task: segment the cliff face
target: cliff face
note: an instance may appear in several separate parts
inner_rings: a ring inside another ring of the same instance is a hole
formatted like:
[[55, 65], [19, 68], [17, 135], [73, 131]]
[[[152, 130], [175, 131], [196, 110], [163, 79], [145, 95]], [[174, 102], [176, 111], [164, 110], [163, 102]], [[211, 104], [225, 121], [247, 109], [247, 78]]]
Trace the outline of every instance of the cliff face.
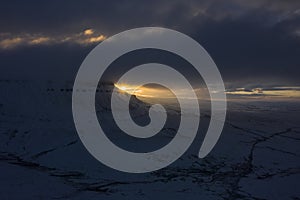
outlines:
[[[297, 199], [300, 195], [298, 187], [300, 173], [299, 168], [299, 145], [300, 135], [299, 120], [300, 108], [299, 103], [273, 102], [229, 102], [229, 108], [226, 123], [220, 140], [209, 156], [203, 159], [198, 159], [197, 154], [210, 118], [209, 113], [204, 109], [201, 116], [199, 135], [184, 156], [171, 165], [161, 170], [144, 174], [130, 174], [118, 172], [103, 165], [92, 157], [83, 146], [77, 135], [74, 125], [71, 106], [72, 90], [72, 82], [43, 82], [0, 80], [0, 87], [0, 183], [3, 191], [0, 195], [1, 199], [15, 198], [32, 199], [40, 198], [45, 199], [57, 198], [68, 199], [97, 199], [101, 198], [110, 199], [146, 199], [153, 198], [180, 199], [185, 198], [198, 199]], [[170, 141], [176, 132], [180, 112], [171, 110], [169, 114], [170, 120], [159, 135], [151, 140], [143, 142], [128, 136], [115, 127], [110, 112], [110, 96], [113, 85], [109, 84], [102, 84], [98, 89], [96, 96], [96, 105], [99, 121], [108, 132], [110, 139], [124, 149], [140, 151], [144, 149], [148, 151], [158, 148]], [[131, 103], [133, 120], [142, 125], [149, 123], [148, 109], [150, 105], [132, 96]]]

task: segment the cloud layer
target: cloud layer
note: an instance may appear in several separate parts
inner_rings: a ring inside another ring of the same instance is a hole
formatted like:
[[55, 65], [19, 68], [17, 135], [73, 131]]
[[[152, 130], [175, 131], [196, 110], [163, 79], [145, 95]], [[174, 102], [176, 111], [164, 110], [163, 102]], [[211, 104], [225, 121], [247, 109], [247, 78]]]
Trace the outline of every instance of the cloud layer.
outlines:
[[0, 49], [9, 49], [16, 48], [22, 46], [27, 46], [46, 45], [50, 45], [68, 43], [73, 43], [83, 45], [89, 45], [93, 44], [98, 43], [107, 38], [103, 35], [99, 33], [94, 33], [96, 32], [92, 29], [87, 29], [80, 33], [71, 34], [67, 35], [61, 34], [62, 35], [57, 35], [35, 34], [29, 33], [16, 35], [10, 34], [4, 34], [0, 35], [1, 40], [0, 41]]
[[[3, 64], [8, 68], [17, 68], [10, 66], [18, 64], [9, 60], [10, 55], [18, 56], [23, 51], [32, 52], [32, 54], [26, 53], [34, 59], [36, 50], [31, 48], [42, 48], [54, 53], [50, 56], [41, 55], [45, 60], [55, 58], [56, 52], [69, 51], [68, 45], [75, 45], [70, 49], [77, 48], [76, 52], [82, 57], [95, 45], [111, 35], [128, 29], [145, 26], [162, 26], [180, 31], [194, 38], [209, 52], [219, 68], [226, 83], [227, 88], [232, 89], [241, 87], [248, 88], [259, 88], [296, 85], [300, 85], [300, 1], [288, 0], [255, 0], [251, 1], [239, 0], [231, 0], [225, 1], [213, 0], [169, 1], [165, 0], [143, 1], [138, 0], [126, 1], [122, 0], [112, 1], [89, 0], [83, 1], [39, 1], [3, 0], [0, 9], [0, 51], [8, 56]], [[65, 59], [63, 63], [73, 63]], [[71, 52], [62, 52], [66, 54], [71, 54]], [[63, 66], [69, 68], [75, 66]]]

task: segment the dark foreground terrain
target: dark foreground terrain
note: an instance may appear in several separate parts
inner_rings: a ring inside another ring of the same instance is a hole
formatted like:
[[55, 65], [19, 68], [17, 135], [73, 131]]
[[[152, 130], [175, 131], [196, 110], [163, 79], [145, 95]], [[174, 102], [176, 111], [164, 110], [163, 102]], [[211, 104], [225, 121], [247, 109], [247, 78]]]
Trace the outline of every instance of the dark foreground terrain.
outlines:
[[[253, 200], [258, 199], [283, 200], [287, 199], [296, 200], [300, 199], [300, 117], [300, 102], [288, 102], [240, 101], [228, 102], [228, 113], [224, 129], [221, 137], [214, 149], [205, 159], [199, 159], [197, 155], [201, 142], [198, 138], [184, 156], [168, 167], [154, 172], [143, 174], [129, 174], [116, 171], [103, 165], [92, 157], [84, 147], [79, 138], [74, 127], [71, 108], [71, 87], [66, 83], [59, 84], [22, 81], [0, 81], [0, 88], [1, 95], [0, 106], [0, 199], [131, 199], [226, 199], [230, 200], [237, 199]], [[167, 127], [160, 136], [159, 141], [165, 140], [171, 137], [174, 132], [173, 127]], [[111, 110], [100, 106], [99, 111], [100, 118], [105, 118]], [[201, 122], [209, 122], [209, 111], [204, 109], [201, 115]], [[124, 138], [113, 138], [120, 143], [132, 143]], [[148, 112], [141, 112], [139, 118], [145, 117]], [[98, 95], [105, 95], [106, 90]], [[111, 129], [111, 135], [116, 130]]]

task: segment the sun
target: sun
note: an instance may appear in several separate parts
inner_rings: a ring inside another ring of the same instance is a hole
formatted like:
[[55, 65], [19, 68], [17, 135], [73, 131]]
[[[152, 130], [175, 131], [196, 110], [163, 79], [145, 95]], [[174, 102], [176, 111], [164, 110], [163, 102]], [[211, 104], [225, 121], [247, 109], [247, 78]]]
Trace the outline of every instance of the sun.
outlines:
[[120, 86], [119, 89], [125, 91], [127, 90], [127, 87], [125, 86]]
[[136, 86], [124, 84], [114, 84], [115, 87], [122, 91], [132, 95], [133, 94], [134, 94], [140, 91], [140, 88], [139, 90], [137, 86]]

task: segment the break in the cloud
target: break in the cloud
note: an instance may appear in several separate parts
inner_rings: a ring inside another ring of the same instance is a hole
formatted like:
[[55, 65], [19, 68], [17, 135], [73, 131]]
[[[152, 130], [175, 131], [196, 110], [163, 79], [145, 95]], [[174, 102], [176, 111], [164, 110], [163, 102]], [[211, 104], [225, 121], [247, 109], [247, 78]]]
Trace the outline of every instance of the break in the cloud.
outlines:
[[299, 100], [300, 98], [300, 87], [298, 86], [281, 86], [279, 87], [259, 88], [245, 89], [247, 88], [240, 88], [230, 89], [226, 91], [227, 96], [228, 94], [229, 99], [233, 99], [238, 98], [238, 99], [245, 98], [249, 99], [250, 98], [257, 100], [260, 99], [280, 99]]
[[[244, 88], [240, 88], [228, 89], [226, 92], [228, 100], [236, 100], [236, 99], [240, 100], [244, 99], [261, 100], [295, 100], [299, 101], [300, 97], [300, 86], [281, 86], [279, 87], [253, 88], [251, 89]], [[136, 96], [145, 100], [158, 99], [167, 99], [171, 101], [173, 98], [187, 99], [185, 100], [194, 98], [187, 90], [183, 89], [176, 89], [176, 96], [168, 90], [164, 88], [158, 88], [155, 86], [137, 86], [125, 84], [114, 84], [119, 90]], [[202, 100], [210, 100], [209, 94], [206, 87], [195, 88], [194, 90], [198, 98]], [[224, 92], [222, 91], [211, 91], [214, 93]]]
[[92, 29], [87, 29], [82, 32], [73, 34], [55, 36], [57, 35], [36, 34], [28, 33], [17, 35], [10, 34], [6, 33], [0, 35], [0, 49], [10, 49], [15, 48], [20, 46], [24, 46], [47, 45], [58, 44], [69, 43], [73, 43], [81, 45], [88, 45], [101, 42], [102, 41], [107, 37], [102, 34], [98, 33], [97, 33]]

